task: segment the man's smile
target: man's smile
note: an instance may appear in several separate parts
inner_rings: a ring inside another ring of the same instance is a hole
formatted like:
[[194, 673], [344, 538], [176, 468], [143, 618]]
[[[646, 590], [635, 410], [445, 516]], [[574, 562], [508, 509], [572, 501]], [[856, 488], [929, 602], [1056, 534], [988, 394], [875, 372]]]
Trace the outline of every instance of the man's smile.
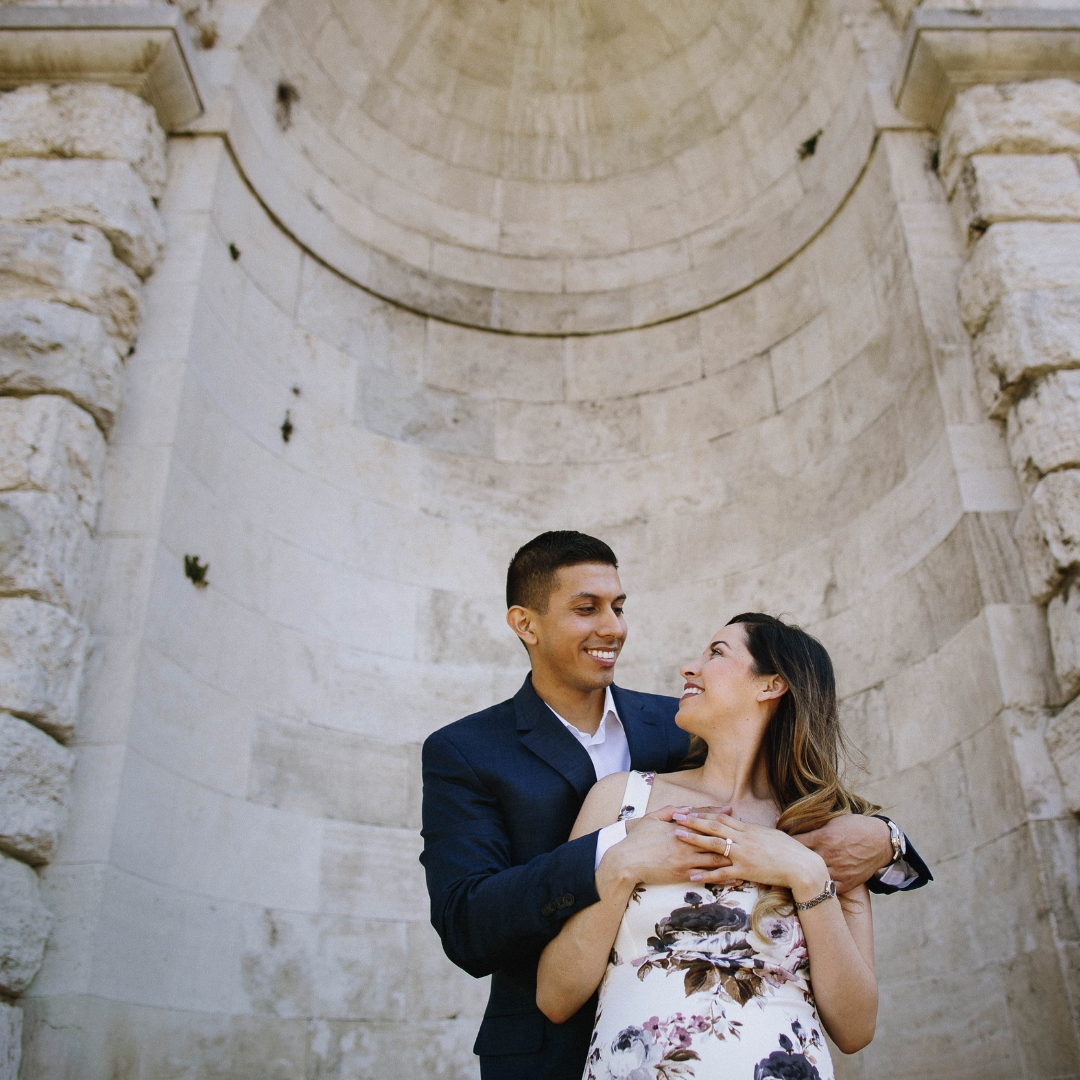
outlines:
[[584, 650], [592, 657], [604, 663], [614, 663], [617, 656], [617, 650], [614, 648], [604, 648], [595, 647]]

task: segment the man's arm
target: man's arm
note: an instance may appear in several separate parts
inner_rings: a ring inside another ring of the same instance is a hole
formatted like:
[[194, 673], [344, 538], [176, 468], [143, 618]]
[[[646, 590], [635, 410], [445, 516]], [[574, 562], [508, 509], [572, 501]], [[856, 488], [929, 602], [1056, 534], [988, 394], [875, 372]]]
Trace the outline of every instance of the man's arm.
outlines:
[[[884, 818], [854, 814], [847, 814], [833, 819], [821, 828], [796, 836], [798, 840], [819, 854], [825, 861], [839, 892], [847, 892], [863, 883], [874, 893], [889, 893], [916, 889], [933, 880], [930, 871], [913, 846], [904, 839], [905, 849], [901, 859], [895, 862], [890, 829]], [[874, 876], [887, 868], [884, 879]]]
[[449, 959], [475, 977], [487, 975], [532, 949], [538, 954], [569, 917], [598, 900], [594, 877], [596, 833], [589, 834], [519, 866], [511, 866], [511, 845], [501, 808], [458, 750], [447, 739], [434, 736], [423, 747], [423, 833], [425, 844], [421, 860], [425, 868], [431, 905], [431, 920]]
[[[865, 883], [871, 892], [882, 894], [918, 889], [933, 880], [932, 874], [913, 846], [903, 836], [904, 852], [900, 860], [895, 861], [890, 828], [884, 818], [854, 814], [846, 814], [834, 818], [821, 828], [796, 835], [796, 839], [819, 854], [825, 861], [839, 893], [844, 894]], [[713, 817], [722, 812], [729, 812], [729, 808], [695, 808], [692, 816]]]

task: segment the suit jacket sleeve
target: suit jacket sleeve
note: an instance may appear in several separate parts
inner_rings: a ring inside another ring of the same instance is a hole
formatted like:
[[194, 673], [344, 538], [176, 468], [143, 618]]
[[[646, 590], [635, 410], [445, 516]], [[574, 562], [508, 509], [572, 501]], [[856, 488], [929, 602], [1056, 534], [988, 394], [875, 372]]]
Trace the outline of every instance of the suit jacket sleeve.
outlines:
[[513, 866], [510, 838], [497, 799], [487, 790], [458, 749], [449, 740], [437, 734], [426, 740], [423, 750], [423, 855], [431, 906], [431, 922], [441, 939], [445, 953], [455, 964], [476, 977], [487, 975], [530, 952], [538, 954], [572, 914], [599, 900], [593, 875], [597, 833], [567, 843], [522, 865]]
[[866, 884], [869, 890], [874, 893], [883, 894], [888, 894], [900, 891], [908, 892], [922, 887], [934, 879], [926, 864], [905, 835], [906, 851], [903, 860], [915, 875], [914, 879], [902, 886], [888, 885], [872, 877]]

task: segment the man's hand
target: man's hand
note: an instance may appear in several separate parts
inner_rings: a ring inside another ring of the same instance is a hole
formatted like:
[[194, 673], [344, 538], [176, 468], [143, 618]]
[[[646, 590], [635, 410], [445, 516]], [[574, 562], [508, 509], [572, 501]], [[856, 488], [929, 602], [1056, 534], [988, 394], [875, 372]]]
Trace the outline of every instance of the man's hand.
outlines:
[[826, 863], [838, 893], [846, 893], [869, 880], [875, 872], [889, 865], [893, 856], [889, 826], [879, 818], [856, 814], [846, 814], [832, 819], [823, 827], [794, 837], [822, 857]]
[[597, 891], [603, 896], [607, 888], [620, 880], [624, 883], [665, 884], [689, 881], [692, 874], [730, 866], [730, 860], [719, 855], [706, 853], [686, 843], [675, 834], [679, 824], [671, 818], [675, 812], [684, 812], [690, 808], [668, 806], [637, 819], [627, 820], [627, 838], [607, 850], [596, 872]]

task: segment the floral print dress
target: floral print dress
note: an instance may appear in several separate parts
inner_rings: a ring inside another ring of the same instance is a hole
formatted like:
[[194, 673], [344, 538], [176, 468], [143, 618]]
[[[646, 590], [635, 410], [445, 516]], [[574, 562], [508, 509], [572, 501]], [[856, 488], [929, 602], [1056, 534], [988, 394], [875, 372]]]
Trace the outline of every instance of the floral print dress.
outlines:
[[[769, 917], [764, 938], [750, 928], [750, 914], [764, 887], [749, 882], [737, 888], [696, 884], [637, 887], [628, 904], [599, 994], [599, 1005], [583, 1080], [833, 1080], [832, 1064], [811, 995], [807, 949], [797, 915]], [[654, 774], [632, 772], [629, 776], [620, 819], [644, 815]]]

